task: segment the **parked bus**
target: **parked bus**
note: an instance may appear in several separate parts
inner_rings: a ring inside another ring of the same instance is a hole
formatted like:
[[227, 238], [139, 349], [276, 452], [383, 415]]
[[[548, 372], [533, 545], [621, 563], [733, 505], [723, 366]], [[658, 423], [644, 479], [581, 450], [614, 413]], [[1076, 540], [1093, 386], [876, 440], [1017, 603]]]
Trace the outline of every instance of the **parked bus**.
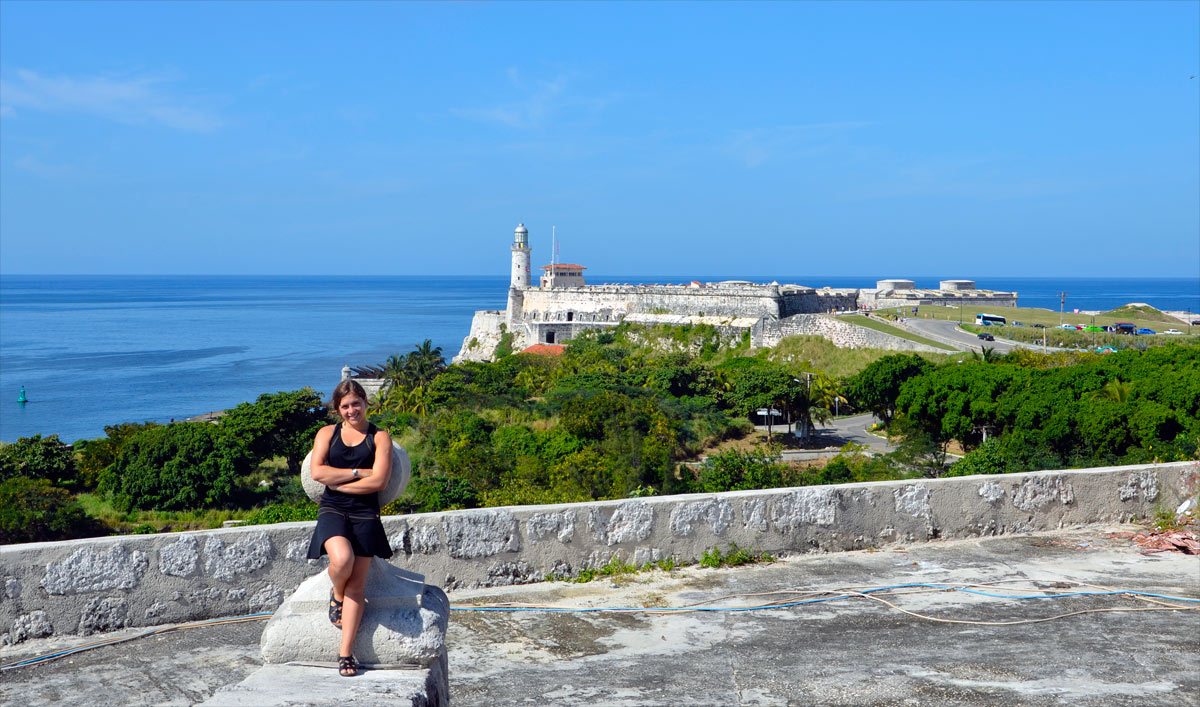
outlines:
[[1135, 334], [1137, 328], [1133, 323], [1125, 322], [1117, 322], [1112, 325], [1113, 329], [1116, 333], [1129, 334]]
[[988, 314], [976, 314], [975, 324], [981, 326], [1002, 326], [1007, 324], [1005, 317]]

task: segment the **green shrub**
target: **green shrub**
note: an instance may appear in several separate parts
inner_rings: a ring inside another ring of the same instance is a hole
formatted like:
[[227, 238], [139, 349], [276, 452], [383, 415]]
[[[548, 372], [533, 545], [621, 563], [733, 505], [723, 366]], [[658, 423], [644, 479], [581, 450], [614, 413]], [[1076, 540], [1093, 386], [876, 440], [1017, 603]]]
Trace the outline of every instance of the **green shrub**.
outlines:
[[0, 483], [0, 544], [62, 540], [103, 534], [104, 527], [87, 516], [82, 508], [67, 491], [56, 487], [46, 480], [14, 477]]
[[176, 423], [147, 429], [132, 435], [124, 444], [116, 462], [101, 474], [100, 490], [112, 496], [115, 507], [124, 512], [132, 508], [164, 510], [177, 510], [219, 506], [233, 497], [236, 477], [234, 462], [219, 446], [219, 430], [209, 423]]
[[15, 443], [0, 445], [0, 480], [22, 477], [33, 479], [44, 479], [63, 486], [69, 486], [75, 483], [77, 476], [74, 454], [71, 446], [60, 441], [57, 435], [43, 437], [39, 434], [31, 437], [19, 438]]
[[318, 505], [310, 502], [306, 504], [300, 505], [273, 504], [254, 510], [246, 519], [246, 525], [270, 524], [287, 522], [316, 520], [318, 513]]
[[751, 551], [740, 547], [735, 543], [731, 543], [727, 552], [723, 553], [719, 548], [714, 548], [703, 553], [700, 563], [701, 567], [715, 568], [726, 566], [737, 566], [761, 562], [775, 562], [775, 557], [763, 551]]
[[780, 487], [785, 485], [784, 475], [786, 467], [780, 460], [779, 450], [775, 448], [741, 451], [733, 449], [709, 456], [701, 466], [697, 483], [700, 491], [711, 493], [735, 490], [742, 490]]
[[76, 441], [74, 446], [77, 453], [80, 485], [83, 489], [94, 489], [98, 483], [101, 472], [115, 462], [125, 441], [134, 434], [148, 428], [158, 426], [157, 423], [147, 421], [142, 423], [130, 422], [104, 427], [106, 436], [98, 439]]
[[261, 395], [254, 403], [243, 402], [227, 412], [220, 420], [219, 426], [226, 455], [238, 466], [252, 467], [265, 460], [279, 455], [285, 458], [290, 472], [299, 473], [303, 459], [311, 449], [316, 432], [328, 422], [328, 412], [317, 393], [311, 387], [300, 390]]

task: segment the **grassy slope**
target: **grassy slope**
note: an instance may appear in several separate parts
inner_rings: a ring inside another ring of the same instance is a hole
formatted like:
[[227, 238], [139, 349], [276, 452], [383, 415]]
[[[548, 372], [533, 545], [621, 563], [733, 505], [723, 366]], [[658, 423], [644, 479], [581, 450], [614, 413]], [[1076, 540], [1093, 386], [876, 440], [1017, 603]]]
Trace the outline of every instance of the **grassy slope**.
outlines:
[[[1127, 305], [1106, 312], [1101, 316], [1110, 317], [1115, 317], [1123, 321], [1134, 319], [1145, 321], [1155, 321], [1168, 324], [1178, 329], [1183, 322], [1148, 305], [1136, 306]], [[1150, 327], [1157, 330], [1155, 327]]]
[[[1118, 321], [1131, 322], [1138, 327], [1144, 327], [1159, 331], [1165, 329], [1164, 323], [1187, 333], [1187, 325], [1152, 308], [1144, 311], [1120, 308], [1094, 316], [1094, 324], [1099, 325], [1110, 325]], [[1040, 323], [1048, 327], [1060, 325], [1060, 313], [1048, 309], [1016, 307], [988, 308], [984, 304], [973, 308], [963, 307], [961, 320], [965, 323], [973, 323], [975, 314], [984, 312], [1004, 316], [1010, 321], [1020, 321], [1026, 324]], [[956, 307], [932, 306], [920, 306], [917, 316], [958, 321], [960, 310]], [[1066, 312], [1061, 315], [1063, 323], [1087, 326], [1093, 323], [1093, 316]]]
[[950, 352], [957, 350], [952, 347], [889, 325], [877, 319], [856, 315], [851, 315], [837, 318], [840, 320], [908, 340], [927, 345]]
[[[786, 337], [766, 355], [772, 360], [784, 363], [795, 363], [808, 362], [812, 369], [833, 377], [843, 377], [853, 375], [864, 369], [869, 364], [885, 356], [903, 352], [880, 349], [854, 349], [840, 348], [824, 337], [813, 335]], [[917, 352], [918, 355], [935, 362], [946, 360], [946, 356], [931, 353]]]

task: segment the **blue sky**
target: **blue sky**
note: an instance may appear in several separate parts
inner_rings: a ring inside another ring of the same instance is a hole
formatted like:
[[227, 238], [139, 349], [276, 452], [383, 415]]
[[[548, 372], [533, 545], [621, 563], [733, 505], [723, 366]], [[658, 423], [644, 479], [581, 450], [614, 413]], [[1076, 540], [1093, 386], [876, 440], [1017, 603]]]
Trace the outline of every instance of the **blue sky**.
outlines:
[[1200, 2], [792, 3], [68, 3], [0, 1], [0, 272], [122, 274], [506, 274], [512, 229], [521, 220], [530, 228], [535, 263], [548, 262], [552, 224], [561, 236], [560, 259], [611, 274], [754, 273], [1200, 277]]

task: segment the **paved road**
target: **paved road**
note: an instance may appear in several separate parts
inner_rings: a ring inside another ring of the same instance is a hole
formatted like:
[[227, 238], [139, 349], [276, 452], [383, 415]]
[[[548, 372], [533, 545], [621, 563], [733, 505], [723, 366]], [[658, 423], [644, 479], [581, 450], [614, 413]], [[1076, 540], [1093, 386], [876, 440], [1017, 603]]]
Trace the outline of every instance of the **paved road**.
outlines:
[[[782, 451], [782, 458], [787, 461], [805, 460], [835, 456], [847, 442], [865, 445], [873, 452], [886, 453], [895, 448], [884, 438], [871, 434], [866, 430], [877, 421], [871, 413], [865, 413], [858, 415], [836, 419], [827, 426], [817, 426], [813, 433], [813, 441], [810, 449], [799, 450], [795, 449]], [[776, 425], [773, 430], [776, 435], [787, 435], [787, 427]], [[766, 431], [766, 425], [759, 425], [756, 429]]]
[[932, 339], [955, 346], [961, 350], [979, 351], [983, 345], [992, 348], [998, 353], [1007, 353], [1020, 345], [1016, 342], [998, 337], [993, 343], [981, 340], [974, 334], [959, 329], [956, 321], [920, 319], [909, 319], [905, 325], [909, 330]]

